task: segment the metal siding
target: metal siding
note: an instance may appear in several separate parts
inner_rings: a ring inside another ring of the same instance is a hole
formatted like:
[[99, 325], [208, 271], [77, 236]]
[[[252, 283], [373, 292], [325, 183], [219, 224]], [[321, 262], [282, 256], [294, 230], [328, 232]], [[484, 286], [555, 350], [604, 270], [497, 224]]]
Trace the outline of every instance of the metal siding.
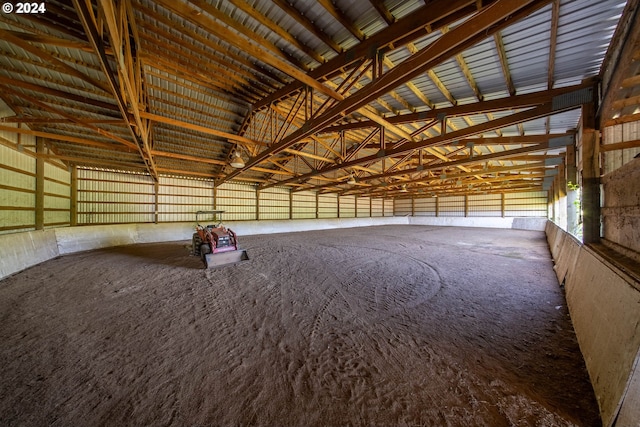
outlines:
[[89, 169], [78, 169], [78, 224], [85, 224], [137, 223], [154, 222], [154, 188], [152, 179], [146, 175]]
[[371, 198], [367, 197], [357, 197], [356, 200], [356, 217], [371, 217]]
[[383, 199], [375, 198], [371, 200], [371, 216], [374, 217], [383, 217], [384, 215], [383, 203], [384, 201]]
[[319, 194], [318, 197], [318, 218], [338, 218], [338, 196], [334, 194]]
[[16, 190], [0, 188], [0, 229], [0, 233], [6, 233], [31, 230], [35, 229], [35, 188], [36, 182], [35, 175], [35, 159], [4, 146], [0, 144], [0, 164], [19, 170], [18, 171], [10, 170], [0, 167], [0, 183], [19, 189]]
[[213, 189], [214, 184], [212, 180], [202, 180], [161, 176], [159, 177], [158, 200], [158, 222], [176, 222], [183, 221], [187, 222], [195, 220], [195, 212], [199, 210], [213, 210], [214, 206]]
[[45, 194], [44, 207], [44, 222], [45, 228], [70, 225], [70, 212], [71, 202], [70, 187], [71, 175], [69, 171], [53, 165], [45, 163], [45, 169], [44, 173], [45, 177], [45, 186], [44, 190]]
[[439, 197], [438, 204], [438, 216], [444, 216], [457, 217], [465, 215], [465, 211], [464, 204], [465, 206], [464, 196], [448, 196], [446, 197]]
[[288, 188], [274, 187], [265, 190], [261, 190], [259, 194], [259, 220], [289, 219], [290, 205], [290, 192]]
[[236, 182], [228, 182], [217, 187], [216, 192], [217, 197], [215, 203], [216, 209], [225, 211], [222, 217], [226, 220], [256, 220], [256, 192], [254, 186]]
[[412, 199], [394, 199], [394, 216], [412, 216]]
[[339, 204], [339, 218], [356, 218], [356, 200], [355, 196], [341, 196]]
[[417, 217], [432, 217], [436, 216], [436, 198], [432, 197], [430, 198], [420, 198], [414, 199], [415, 213], [413, 214]]
[[293, 193], [292, 208], [292, 215], [294, 219], [314, 219], [316, 216], [316, 193], [311, 191], [305, 191]]
[[498, 217], [502, 216], [502, 198], [500, 194], [489, 194], [485, 195], [468, 195], [468, 217]]

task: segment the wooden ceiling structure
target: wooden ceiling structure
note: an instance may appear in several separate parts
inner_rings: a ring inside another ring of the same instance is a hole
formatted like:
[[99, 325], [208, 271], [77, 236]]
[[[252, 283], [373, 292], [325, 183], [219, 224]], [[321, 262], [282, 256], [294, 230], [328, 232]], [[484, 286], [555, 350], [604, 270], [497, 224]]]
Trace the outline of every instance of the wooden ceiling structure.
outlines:
[[[563, 160], [567, 145], [573, 145], [581, 106], [597, 100], [601, 65], [625, 3], [620, 1], [560, 0], [312, 0], [45, 0], [46, 11], [1, 13], [0, 24], [0, 97], [15, 114], [1, 119], [0, 130], [43, 138], [47, 151], [37, 154], [66, 165], [148, 173], [152, 177], [171, 175], [215, 179], [216, 185], [237, 180], [255, 185], [260, 189], [283, 185], [294, 191], [313, 191], [372, 197], [404, 197], [542, 190]], [[236, 169], [229, 164], [238, 155], [245, 165]], [[624, 82], [636, 88], [637, 76]]]

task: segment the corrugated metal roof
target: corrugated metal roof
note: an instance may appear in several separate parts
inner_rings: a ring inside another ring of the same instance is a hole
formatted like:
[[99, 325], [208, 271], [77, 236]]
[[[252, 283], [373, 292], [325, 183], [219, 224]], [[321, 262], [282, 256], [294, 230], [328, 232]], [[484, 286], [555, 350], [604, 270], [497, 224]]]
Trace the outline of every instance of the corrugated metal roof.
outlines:
[[[511, 98], [507, 81], [510, 77], [516, 96], [534, 93], [544, 94], [549, 87], [571, 87], [599, 74], [602, 62], [624, 5], [620, 0], [560, 0], [556, 46], [552, 46], [553, 0], [534, 2], [545, 5], [518, 22], [499, 20], [493, 25], [507, 24], [497, 32], [489, 29], [462, 51], [451, 51], [430, 68], [408, 79], [401, 77], [414, 71], [407, 65], [438, 40], [450, 41], [447, 31], [467, 30], [470, 18], [503, 0], [468, 1], [462, 9], [446, 12], [451, 3], [441, 0], [389, 0], [377, 3], [387, 11], [383, 14], [370, 3], [336, 0], [326, 7], [320, 1], [302, 0], [285, 4], [283, 0], [207, 0], [202, 3], [183, 0], [130, 0], [135, 16], [130, 27], [138, 30], [139, 44], [132, 53], [143, 67], [140, 99], [132, 99], [124, 89], [107, 30], [101, 35], [110, 72], [119, 79], [128, 114], [122, 118], [115, 98], [96, 85], [109, 86], [99, 57], [88, 43], [83, 21], [66, 14], [63, 24], [57, 24], [55, 15], [28, 18], [16, 15], [1, 15], [0, 29], [24, 36], [27, 45], [0, 39], [0, 85], [11, 88], [10, 82], [32, 85], [7, 90], [6, 101], [30, 128], [53, 135], [83, 137], [89, 142], [125, 146], [95, 127], [132, 143], [138, 130], [133, 107], [172, 122], [151, 120], [151, 147], [161, 155], [148, 154], [162, 170], [212, 178], [252, 180], [263, 186], [288, 184], [294, 189], [366, 194], [368, 186], [349, 186], [344, 180], [352, 171], [393, 195], [394, 185], [438, 170], [416, 171], [420, 156], [438, 154], [460, 160], [459, 147], [445, 142], [441, 150], [419, 149], [401, 153], [405, 135], [432, 124], [416, 136], [425, 147], [453, 132], [468, 138], [554, 134], [570, 131], [578, 125], [580, 109], [494, 128], [492, 120], [504, 120], [525, 109], [508, 107]], [[240, 146], [247, 162], [273, 147], [275, 135], [295, 141], [236, 176], [231, 168], [208, 160], [224, 161]], [[63, 154], [95, 164], [106, 157], [104, 147], [51, 140]], [[377, 135], [359, 152], [354, 149], [380, 125], [370, 121], [372, 113], [385, 117], [385, 153], [377, 154], [382, 146]], [[399, 73], [397, 83], [378, 90], [376, 48], [383, 52], [382, 77]], [[111, 158], [151, 172], [137, 152], [117, 151]], [[335, 114], [342, 106], [359, 97], [367, 98], [368, 109]], [[496, 153], [523, 146], [497, 143], [491, 146], [479, 145], [475, 153]], [[403, 158], [410, 171], [403, 176], [389, 167]], [[307, 126], [336, 129], [318, 136], [304, 133]], [[485, 102], [504, 100], [506, 107], [484, 111]], [[402, 116], [429, 113], [434, 106], [437, 110], [427, 119], [419, 116], [405, 123]], [[50, 105], [49, 111], [29, 104], [29, 96]], [[64, 0], [51, 0], [52, 9], [70, 10]], [[300, 89], [308, 86], [308, 105], [301, 105]], [[506, 63], [502, 64], [497, 39], [503, 43]], [[483, 168], [486, 162], [468, 163], [464, 168]], [[76, 122], [65, 122], [56, 111], [75, 118]], [[446, 117], [447, 128], [444, 133], [436, 122]], [[465, 114], [454, 113], [459, 106], [471, 106]], [[549, 82], [550, 55], [554, 55], [553, 74]], [[324, 85], [341, 94], [322, 93]], [[63, 69], [54, 57], [76, 70]], [[204, 159], [200, 162], [186, 159], [185, 155]], [[122, 119], [118, 125], [105, 120]], [[432, 21], [419, 23], [431, 15]], [[447, 167], [441, 157], [438, 164]]]

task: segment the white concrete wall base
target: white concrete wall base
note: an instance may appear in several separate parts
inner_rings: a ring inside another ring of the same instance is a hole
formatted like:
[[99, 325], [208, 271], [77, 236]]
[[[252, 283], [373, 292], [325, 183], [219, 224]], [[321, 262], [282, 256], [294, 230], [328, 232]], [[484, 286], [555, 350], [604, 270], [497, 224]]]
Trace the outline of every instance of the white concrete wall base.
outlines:
[[560, 281], [565, 281], [567, 303], [581, 351], [595, 392], [604, 426], [639, 426], [637, 417], [632, 425], [622, 421], [639, 414], [640, 394], [633, 391], [640, 388], [640, 372], [637, 366], [640, 348], [640, 288], [633, 278], [618, 269], [592, 249], [582, 245], [555, 224], [549, 222], [546, 231], [549, 244], [556, 263], [556, 272]]
[[37, 264], [56, 257], [60, 255], [54, 230], [39, 230], [12, 234], [0, 235], [0, 279]]
[[[108, 247], [144, 243], [190, 240], [194, 230], [194, 222], [181, 223], [95, 225], [89, 226], [67, 227], [44, 231], [0, 235], [0, 279], [56, 256]], [[224, 222], [226, 226], [234, 230], [240, 237], [240, 244], [243, 236], [342, 228], [378, 226], [383, 225], [420, 225], [501, 228], [513, 228], [543, 231], [547, 219], [535, 218], [465, 217], [399, 217], [316, 219]]]

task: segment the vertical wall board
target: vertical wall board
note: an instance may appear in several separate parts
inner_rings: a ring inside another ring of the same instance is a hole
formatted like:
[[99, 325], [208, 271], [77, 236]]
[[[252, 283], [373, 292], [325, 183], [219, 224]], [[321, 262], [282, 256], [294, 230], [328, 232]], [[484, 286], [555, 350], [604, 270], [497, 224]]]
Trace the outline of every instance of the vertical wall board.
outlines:
[[340, 209], [339, 214], [340, 218], [356, 218], [356, 200], [355, 196], [340, 196], [340, 202], [339, 207]]
[[223, 220], [256, 220], [256, 207], [257, 199], [255, 186], [236, 182], [226, 182], [215, 189], [217, 192], [217, 198], [215, 202], [216, 209], [226, 211], [223, 215]]
[[273, 187], [260, 191], [259, 204], [259, 220], [289, 219], [290, 199], [290, 192], [288, 188], [277, 187]]
[[376, 198], [372, 198], [374, 199], [371, 199], [371, 216], [374, 217], [382, 217], [384, 216], [383, 203], [383, 199]]
[[502, 216], [502, 198], [501, 194], [488, 194], [484, 195], [468, 195], [468, 217], [498, 217]]
[[448, 217], [464, 217], [465, 213], [465, 200], [464, 196], [447, 196], [443, 197], [439, 197], [438, 204], [439, 202], [439, 216]]
[[316, 193], [311, 191], [304, 191], [292, 193], [292, 217], [295, 219], [312, 219], [316, 218]]
[[[606, 145], [640, 140], [640, 121], [637, 121], [605, 127], [602, 133], [602, 139], [601, 143], [606, 147]], [[620, 149], [602, 152], [602, 162], [603, 172], [605, 175], [614, 171], [634, 159], [640, 152], [640, 147], [634, 148]]]
[[605, 239], [640, 254], [640, 158], [631, 161], [614, 171], [606, 175], [602, 179], [604, 198], [604, 205], [601, 209], [602, 221], [602, 234]]
[[371, 199], [368, 197], [357, 197], [356, 200], [356, 217], [371, 217]]
[[331, 218], [338, 218], [338, 196], [335, 194], [318, 194], [318, 218], [322, 219]]
[[409, 198], [403, 199], [394, 199], [394, 216], [411, 216], [413, 209], [413, 201]]
[[414, 199], [414, 216], [419, 217], [432, 217], [436, 216], [436, 197], [429, 197], [427, 198], [420, 198]]

